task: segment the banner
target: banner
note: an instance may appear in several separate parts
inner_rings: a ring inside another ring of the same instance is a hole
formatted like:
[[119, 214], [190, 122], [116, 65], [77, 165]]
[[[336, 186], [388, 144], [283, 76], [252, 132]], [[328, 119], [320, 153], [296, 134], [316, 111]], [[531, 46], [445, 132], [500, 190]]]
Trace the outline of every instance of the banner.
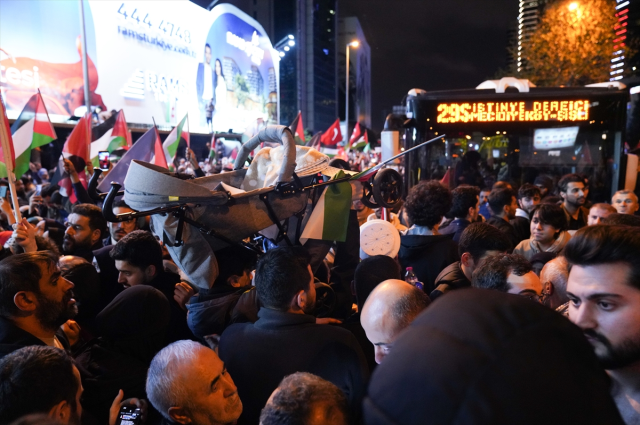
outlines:
[[[196, 133], [231, 130], [241, 133], [258, 119], [273, 125], [278, 122], [279, 58], [262, 26], [256, 21], [232, 5], [221, 4], [208, 11], [190, 2], [177, 0], [157, 2], [84, 0], [91, 104], [104, 110], [124, 110], [130, 123], [153, 124], [153, 117], [160, 128], [175, 126], [184, 115], [190, 115], [190, 131]], [[15, 118], [26, 101], [40, 88], [53, 121], [64, 121], [84, 106], [80, 8], [78, 2], [61, 0], [3, 0], [0, 18], [0, 83], [5, 96], [9, 118]]]

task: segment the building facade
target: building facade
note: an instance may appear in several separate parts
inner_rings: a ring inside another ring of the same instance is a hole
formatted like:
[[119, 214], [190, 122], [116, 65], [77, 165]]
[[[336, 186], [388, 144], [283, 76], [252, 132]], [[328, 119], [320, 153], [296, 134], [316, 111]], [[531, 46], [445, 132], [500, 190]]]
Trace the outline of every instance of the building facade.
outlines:
[[624, 80], [631, 83], [637, 83], [640, 76], [640, 53], [636, 52], [633, 56], [629, 57], [623, 48], [629, 45], [640, 41], [640, 0], [616, 0], [616, 9], [615, 14], [617, 21], [613, 29], [616, 35], [612, 49], [612, 55], [610, 71], [610, 81], [615, 81]]
[[518, 73], [523, 71], [527, 66], [525, 53], [532, 35], [537, 29], [544, 11], [544, 6], [547, 0], [519, 0], [519, 10], [517, 36], [517, 54], [515, 58]]
[[345, 119], [346, 61], [346, 45], [356, 39], [360, 45], [356, 48], [350, 48], [349, 73], [349, 126], [351, 130], [357, 121], [371, 129], [371, 50], [358, 19], [354, 17], [339, 18], [338, 44], [339, 48], [339, 70], [338, 68], [340, 116]]

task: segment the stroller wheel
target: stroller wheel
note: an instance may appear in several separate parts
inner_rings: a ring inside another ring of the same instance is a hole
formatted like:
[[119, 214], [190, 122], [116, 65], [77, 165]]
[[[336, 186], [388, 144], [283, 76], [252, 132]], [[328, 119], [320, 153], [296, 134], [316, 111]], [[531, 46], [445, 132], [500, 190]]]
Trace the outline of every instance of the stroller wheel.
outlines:
[[387, 208], [392, 208], [401, 200], [403, 188], [402, 179], [401, 175], [395, 170], [388, 167], [377, 172], [372, 185], [373, 198], [378, 205]]
[[370, 181], [363, 183], [363, 194], [361, 200], [362, 203], [369, 208], [376, 209], [380, 207], [374, 200], [374, 193], [373, 195], [371, 180]]

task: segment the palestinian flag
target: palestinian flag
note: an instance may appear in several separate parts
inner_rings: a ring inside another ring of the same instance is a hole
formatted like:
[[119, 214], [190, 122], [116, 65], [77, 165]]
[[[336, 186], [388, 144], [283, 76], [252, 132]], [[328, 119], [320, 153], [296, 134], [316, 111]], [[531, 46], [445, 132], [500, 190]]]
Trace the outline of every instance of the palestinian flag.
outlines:
[[[0, 135], [3, 139], [0, 146], [5, 146], [8, 151], [5, 155], [4, 149], [0, 149], [0, 177], [8, 177], [7, 167], [11, 171], [15, 169], [15, 155], [12, 137], [11, 136], [11, 131], [6, 113], [6, 112], [1, 94], [0, 95], [0, 107], [2, 115], [0, 125], [2, 127], [0, 130]], [[9, 163], [7, 165], [5, 157], [9, 159]]]
[[353, 144], [363, 136], [363, 132], [359, 122], [357, 122], [354, 128], [351, 136], [349, 140], [349, 147], [353, 147]]
[[128, 130], [123, 110], [120, 110], [117, 114], [113, 127], [105, 132], [101, 137], [91, 143], [90, 159], [96, 169], [99, 167], [98, 153], [101, 151], [107, 151], [110, 153], [119, 149], [129, 149], [132, 145], [130, 132]]
[[98, 189], [101, 192], [108, 192], [111, 187], [110, 183], [113, 181], [123, 184], [130, 165], [133, 160], [138, 160], [148, 162], [152, 162], [152, 158], [155, 152], [157, 152], [159, 147], [161, 153], [164, 155], [157, 128], [153, 127], [143, 134], [122, 157], [110, 172], [107, 179], [105, 179], [99, 184]]
[[306, 138], [305, 137], [301, 112], [299, 111], [296, 117], [293, 121], [289, 126], [289, 129], [292, 131], [296, 144], [299, 145], [305, 146], [306, 142]]
[[80, 180], [85, 189], [87, 188], [87, 181], [85, 168], [89, 160], [89, 153], [88, 148], [90, 144], [91, 132], [91, 119], [89, 114], [87, 114], [79, 120], [76, 126], [68, 137], [63, 148], [56, 172], [50, 183], [58, 183], [60, 187], [60, 193], [62, 196], [69, 197], [70, 201], [75, 204], [77, 200], [70, 177], [64, 170], [64, 166], [63, 157], [72, 162]]
[[157, 127], [154, 126], [155, 133], [156, 137], [154, 142], [153, 149], [154, 155], [151, 161], [151, 163], [164, 168], [168, 168], [165, 153], [163, 146]]
[[353, 140], [351, 143], [351, 149], [362, 149], [366, 148], [369, 144], [368, 135], [368, 131], [365, 129], [362, 133], [362, 134], [357, 140]]
[[338, 148], [337, 144], [342, 141], [342, 135], [340, 127], [340, 123], [339, 119], [335, 119], [337, 120], [331, 125], [327, 131], [323, 133], [320, 139], [320, 143], [321, 151], [327, 155], [332, 157], [338, 154]]
[[16, 178], [20, 178], [24, 173], [28, 171], [31, 153], [32, 149], [48, 144], [57, 138], [55, 131], [49, 119], [48, 114], [41, 95], [39, 92], [31, 97], [25, 106], [20, 115], [11, 127], [15, 157], [15, 166], [14, 173]]
[[[346, 240], [349, 217], [349, 213], [352, 202], [352, 188], [350, 182], [346, 181], [340, 183], [328, 185], [320, 197], [304, 229], [300, 238], [301, 243], [305, 244], [308, 239], [314, 239], [343, 242]], [[341, 171], [334, 176], [332, 181], [346, 176], [345, 172]]]
[[173, 169], [175, 158], [181, 140], [185, 141], [188, 147], [190, 147], [189, 127], [188, 120], [188, 115], [185, 115], [181, 122], [174, 128], [164, 141], [163, 146], [166, 159], [169, 164], [171, 169]]
[[208, 157], [211, 163], [212, 161], [212, 164], [215, 160], [217, 155], [216, 156], [217, 137], [215, 133], [212, 135], [212, 139], [210, 145], [210, 149]]

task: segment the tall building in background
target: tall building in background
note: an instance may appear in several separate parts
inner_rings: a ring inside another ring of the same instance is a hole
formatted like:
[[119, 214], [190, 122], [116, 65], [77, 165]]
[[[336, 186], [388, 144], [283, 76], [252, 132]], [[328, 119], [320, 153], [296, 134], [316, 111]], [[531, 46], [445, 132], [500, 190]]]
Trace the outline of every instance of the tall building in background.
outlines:
[[517, 47], [518, 51], [515, 59], [517, 63], [517, 71], [519, 72], [525, 69], [527, 65], [525, 60], [526, 52], [531, 36], [537, 29], [543, 13], [546, 0], [519, 0], [518, 30], [517, 35]]
[[[256, 19], [264, 28], [274, 44], [293, 34], [295, 42], [280, 60], [280, 124], [289, 125], [299, 111], [302, 112], [304, 127], [314, 133], [325, 130], [338, 118], [338, 7], [337, 0], [222, 0], [214, 3], [230, 3]], [[257, 85], [269, 83], [268, 76], [256, 76], [251, 80]], [[210, 0], [190, 0], [208, 9], [211, 4]]]
[[298, 76], [300, 83], [301, 96], [300, 103], [305, 125], [314, 132], [326, 130], [338, 118], [337, 39], [337, 0], [298, 0], [298, 13], [299, 44], [304, 45], [304, 55], [300, 55], [298, 61]]
[[617, 37], [614, 39], [613, 52], [610, 70], [610, 81], [616, 81], [625, 79], [634, 80], [636, 84], [640, 74], [640, 55], [637, 51], [633, 57], [626, 57], [624, 51], [624, 46], [628, 45], [634, 38], [637, 42], [640, 38], [640, 0], [617, 0], [615, 15], [618, 21], [613, 28]]
[[338, 24], [339, 28], [338, 35], [339, 67], [338, 71], [340, 115], [343, 120], [345, 116], [346, 60], [346, 45], [355, 40], [359, 41], [359, 48], [350, 48], [349, 81], [349, 113], [350, 129], [358, 122], [371, 129], [371, 51], [359, 21], [357, 17], [345, 17], [339, 19]]

